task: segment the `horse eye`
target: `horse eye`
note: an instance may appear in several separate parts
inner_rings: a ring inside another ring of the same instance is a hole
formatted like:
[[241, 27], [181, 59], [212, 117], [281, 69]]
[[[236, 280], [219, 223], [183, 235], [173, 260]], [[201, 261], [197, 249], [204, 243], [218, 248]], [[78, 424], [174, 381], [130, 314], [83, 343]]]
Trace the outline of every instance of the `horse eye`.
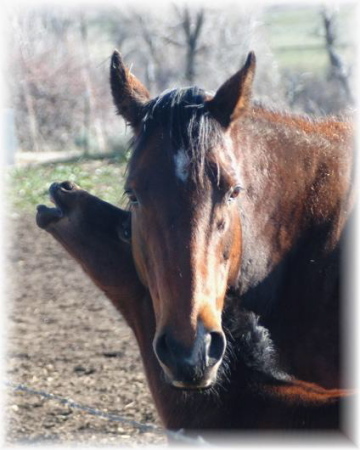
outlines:
[[125, 193], [128, 197], [129, 200], [132, 205], [137, 205], [139, 202], [136, 196], [132, 190], [126, 190]]
[[236, 186], [232, 188], [229, 194], [228, 200], [231, 201], [232, 201], [236, 198], [237, 198], [240, 193], [241, 193], [242, 189], [240, 185], [236, 185]]

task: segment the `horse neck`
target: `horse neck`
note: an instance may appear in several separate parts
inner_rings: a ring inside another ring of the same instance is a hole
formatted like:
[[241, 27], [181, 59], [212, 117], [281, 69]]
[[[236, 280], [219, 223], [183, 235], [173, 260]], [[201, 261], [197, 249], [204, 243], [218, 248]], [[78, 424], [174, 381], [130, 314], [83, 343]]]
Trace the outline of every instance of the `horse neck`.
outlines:
[[330, 120], [314, 121], [305, 118], [272, 112], [259, 107], [255, 107], [232, 131], [232, 135], [239, 164], [240, 176], [246, 192], [241, 201], [241, 209], [244, 247], [243, 252], [243, 292], [255, 282], [266, 277], [298, 240], [301, 234], [313, 227], [332, 220], [333, 226], [329, 233], [327, 246], [331, 247], [338, 239], [344, 226], [345, 216], [341, 213], [349, 208], [350, 196], [351, 164], [350, 125]]

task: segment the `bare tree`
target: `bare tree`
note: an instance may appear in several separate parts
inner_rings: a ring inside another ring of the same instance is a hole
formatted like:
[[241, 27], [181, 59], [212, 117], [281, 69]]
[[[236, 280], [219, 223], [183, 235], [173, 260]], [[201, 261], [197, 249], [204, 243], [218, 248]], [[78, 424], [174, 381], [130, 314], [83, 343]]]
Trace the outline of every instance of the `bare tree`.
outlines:
[[186, 78], [190, 84], [194, 83], [196, 73], [195, 72], [196, 56], [200, 50], [200, 36], [203, 26], [205, 18], [205, 13], [203, 9], [202, 9], [195, 13], [194, 21], [192, 21], [191, 15], [188, 7], [185, 7], [183, 11], [183, 19], [182, 26], [187, 46], [186, 49], [186, 68], [185, 70]]
[[168, 79], [168, 71], [164, 62], [164, 45], [163, 41], [159, 35], [159, 31], [163, 28], [163, 24], [156, 21], [156, 23], [150, 15], [145, 16], [139, 12], [134, 11], [132, 16], [134, 23], [138, 28], [141, 36], [146, 48], [145, 83], [151, 92], [154, 88], [162, 90], [164, 86], [166, 86]]
[[24, 43], [26, 40], [25, 33], [25, 25], [19, 16], [15, 15], [12, 20], [13, 30], [18, 36], [19, 43], [18, 48], [18, 61], [20, 66], [20, 70], [22, 74], [22, 79], [19, 87], [21, 88], [27, 115], [28, 128], [29, 132], [30, 148], [34, 151], [39, 151], [39, 141], [38, 122], [34, 103], [34, 99], [31, 92], [30, 80], [31, 76], [31, 68], [28, 64], [28, 59], [25, 53]]
[[325, 44], [329, 59], [330, 65], [330, 76], [338, 80], [343, 89], [348, 101], [353, 104], [354, 100], [349, 83], [349, 77], [350, 73], [344, 62], [336, 50], [337, 37], [336, 28], [336, 18], [337, 16], [335, 11], [328, 8], [322, 8], [321, 15], [324, 28], [324, 32]]
[[[344, 108], [352, 98], [350, 85], [351, 74], [339, 54], [340, 31], [335, 28], [335, 15], [324, 10], [322, 25], [331, 68], [331, 80], [307, 71], [280, 72], [264, 26], [264, 9], [255, 5], [249, 10], [244, 7], [233, 8], [176, 6], [170, 5], [161, 9], [161, 14], [155, 9], [137, 10], [121, 2], [117, 7], [105, 8], [90, 7], [85, 10], [62, 8], [28, 8], [14, 14], [11, 41], [12, 52], [7, 65], [10, 105], [14, 111], [19, 144], [23, 149], [37, 151], [82, 148], [87, 152], [118, 149], [127, 140], [125, 127], [115, 116], [108, 85], [108, 60], [115, 46], [121, 51], [127, 64], [155, 95], [165, 89], [185, 84], [196, 84], [208, 90], [216, 90], [224, 80], [240, 68], [249, 50], [254, 50], [257, 56], [257, 72], [255, 84], [255, 97], [268, 103], [272, 100], [285, 106], [289, 103], [299, 111], [335, 113]], [[288, 83], [288, 102], [284, 95]]]
[[84, 64], [82, 66], [82, 71], [84, 83], [84, 132], [85, 134], [83, 143], [84, 147], [84, 153], [89, 154], [91, 149], [90, 142], [93, 129], [96, 140], [96, 147], [100, 152], [104, 152], [104, 140], [101, 126], [100, 124], [98, 115], [95, 113], [96, 109], [95, 99], [93, 94], [92, 79], [90, 71], [91, 63], [90, 53], [88, 39], [88, 28], [87, 19], [84, 13], [80, 13], [79, 17], [79, 21], [81, 41], [81, 46], [84, 60]]
[[205, 20], [205, 10], [201, 9], [193, 13], [192, 13], [187, 5], [181, 8], [175, 6], [175, 10], [180, 23], [179, 27], [181, 30], [183, 36], [183, 40], [167, 37], [167, 41], [179, 48], [185, 48], [185, 79], [189, 84], [193, 85], [196, 77], [196, 71], [195, 67], [197, 62], [196, 58], [199, 52], [203, 50], [206, 46], [202, 45], [200, 37], [202, 32]]

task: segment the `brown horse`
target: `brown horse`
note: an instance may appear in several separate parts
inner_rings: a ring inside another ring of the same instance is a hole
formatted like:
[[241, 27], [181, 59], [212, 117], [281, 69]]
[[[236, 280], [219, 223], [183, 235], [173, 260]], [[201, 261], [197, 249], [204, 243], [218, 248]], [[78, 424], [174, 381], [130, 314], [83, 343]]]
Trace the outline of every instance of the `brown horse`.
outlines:
[[[167, 92], [151, 101], [147, 91], [123, 64], [116, 51], [111, 61], [111, 85], [115, 106], [134, 129], [134, 139], [126, 186], [131, 206], [131, 233], [129, 227], [129, 214], [76, 189], [68, 183], [52, 186], [52, 195], [59, 209], [39, 208], [38, 223], [56, 236], [125, 315], [138, 340], [151, 390], [161, 417], [168, 428], [206, 429], [301, 428], [337, 428], [339, 399], [346, 394], [333, 388], [340, 387], [339, 340], [339, 278], [341, 250], [353, 201], [351, 186], [353, 177], [350, 125], [332, 120], [318, 121], [271, 111], [250, 101], [256, 60], [251, 52], [242, 69], [230, 79], [212, 96], [197, 88], [181, 89]], [[95, 257], [98, 253], [109, 269], [104, 271]], [[118, 239], [119, 234], [128, 241], [131, 234], [131, 255], [127, 243]], [[77, 220], [66, 221], [69, 214], [76, 214]], [[105, 216], [99, 221], [99, 212]]]
[[[128, 242], [129, 234], [129, 213], [115, 207], [80, 189], [71, 182], [51, 185], [50, 194], [57, 208], [38, 207], [37, 222], [40, 227], [46, 229], [81, 265], [94, 282], [110, 299], [127, 321], [133, 331], [138, 342], [150, 388], [162, 421], [167, 428], [175, 430], [185, 428], [188, 432], [213, 429], [308, 429], [325, 429], [339, 427], [339, 403], [348, 393], [335, 389], [325, 389], [318, 385], [302, 381], [290, 376], [280, 368], [276, 352], [267, 330], [258, 323], [258, 318], [251, 312], [239, 307], [237, 298], [227, 297], [228, 309], [236, 312], [230, 338], [233, 347], [227, 363], [227, 374], [214, 388], [207, 390], [192, 390], [187, 395], [165, 383], [161, 367], [151, 347], [156, 327], [151, 297], [138, 278]], [[222, 439], [222, 434], [206, 435], [208, 439]]]

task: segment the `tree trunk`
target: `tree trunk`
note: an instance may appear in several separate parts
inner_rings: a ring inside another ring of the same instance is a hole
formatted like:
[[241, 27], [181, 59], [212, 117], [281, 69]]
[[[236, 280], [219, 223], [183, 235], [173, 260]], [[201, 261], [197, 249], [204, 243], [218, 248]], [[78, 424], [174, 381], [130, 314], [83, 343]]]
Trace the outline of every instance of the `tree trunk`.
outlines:
[[336, 39], [337, 39], [335, 27], [335, 14], [326, 9], [322, 10], [322, 16], [325, 33], [326, 48], [329, 58], [330, 65], [331, 69], [331, 76], [339, 81], [343, 89], [347, 99], [350, 103], [354, 104], [354, 99], [352, 95], [351, 89], [349, 85], [349, 74], [347, 69], [344, 63], [336, 51], [335, 46]]

